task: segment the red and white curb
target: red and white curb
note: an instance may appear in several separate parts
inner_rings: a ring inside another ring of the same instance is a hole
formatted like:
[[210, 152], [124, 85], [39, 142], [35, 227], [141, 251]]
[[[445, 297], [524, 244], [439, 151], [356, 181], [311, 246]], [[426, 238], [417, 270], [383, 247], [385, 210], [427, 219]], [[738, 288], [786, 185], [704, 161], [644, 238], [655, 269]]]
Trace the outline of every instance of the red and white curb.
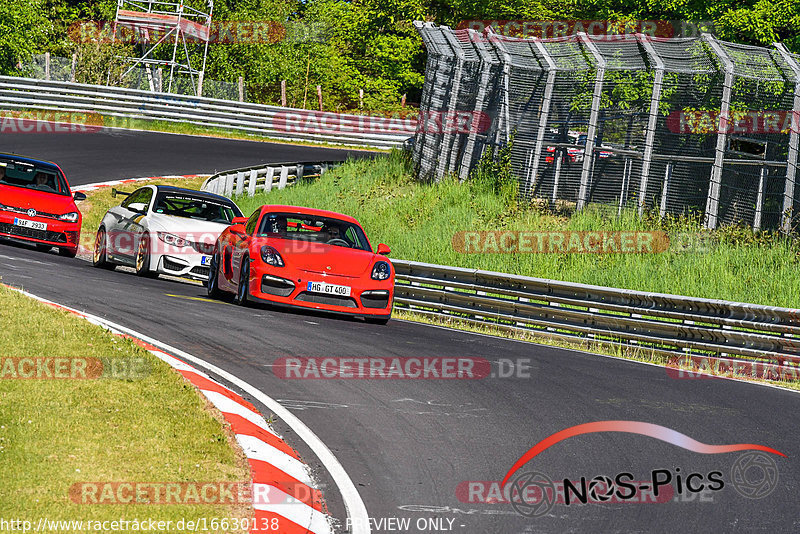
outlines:
[[281, 405], [258, 390], [223, 370], [186, 353], [107, 320], [56, 303], [6, 284], [1, 285], [45, 304], [68, 312], [135, 342], [172, 367], [196, 387], [221, 413], [230, 426], [249, 463], [252, 477], [252, 489], [255, 526], [250, 532], [279, 532], [283, 534], [333, 534], [332, 519], [326, 512], [322, 495], [307, 466], [298, 455], [270, 426], [254, 406], [239, 395], [188, 363], [172, 355], [177, 354], [204, 367], [246, 391], [272, 410], [306, 442], [325, 466], [341, 492], [351, 521], [353, 534], [370, 534], [367, 511], [354, 485], [332, 453], [299, 419]]
[[187, 175], [170, 175], [146, 177], [111, 181], [76, 186], [72, 188], [73, 192], [84, 192], [92, 191], [97, 189], [121, 185], [128, 185], [144, 181], [166, 179], [189, 179], [210, 176], [207, 174], [191, 174]]

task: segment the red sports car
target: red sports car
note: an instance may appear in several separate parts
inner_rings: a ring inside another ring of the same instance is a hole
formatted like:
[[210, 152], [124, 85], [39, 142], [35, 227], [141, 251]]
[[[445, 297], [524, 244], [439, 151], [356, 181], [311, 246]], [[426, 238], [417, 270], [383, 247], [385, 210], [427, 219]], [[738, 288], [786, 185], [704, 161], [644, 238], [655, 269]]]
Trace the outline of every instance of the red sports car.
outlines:
[[0, 154], [0, 237], [34, 243], [38, 249], [45, 251], [57, 246], [61, 255], [73, 257], [77, 254], [82, 220], [82, 216], [74, 202], [86, 199], [85, 193], [77, 192], [73, 196], [64, 173], [55, 163], [37, 160], [16, 155]]
[[236, 302], [244, 306], [250, 301], [261, 301], [271, 304], [316, 309], [363, 317], [369, 322], [385, 324], [391, 316], [395, 271], [386, 256], [391, 250], [381, 243], [374, 252], [360, 224], [352, 217], [328, 211], [290, 206], [264, 205], [247, 218], [235, 218], [232, 226], [224, 230], [217, 241], [211, 263], [207, 287], [209, 296], [216, 298], [223, 292], [234, 292]]

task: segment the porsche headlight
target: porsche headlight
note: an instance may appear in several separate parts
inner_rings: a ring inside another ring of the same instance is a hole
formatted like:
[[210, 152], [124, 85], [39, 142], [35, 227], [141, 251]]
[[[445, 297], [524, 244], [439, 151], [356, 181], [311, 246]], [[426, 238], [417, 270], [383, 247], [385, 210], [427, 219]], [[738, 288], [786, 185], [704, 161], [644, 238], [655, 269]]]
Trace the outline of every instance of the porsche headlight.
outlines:
[[388, 262], [382, 261], [378, 261], [374, 266], [372, 271], [371, 278], [375, 280], [385, 280], [390, 278], [391, 274], [391, 268]]
[[270, 265], [278, 267], [282, 267], [285, 265], [283, 260], [281, 256], [276, 249], [270, 246], [266, 245], [261, 248], [261, 257], [264, 262]]
[[61, 221], [71, 222], [75, 222], [77, 221], [79, 217], [79, 213], [77, 212], [69, 212], [71, 213], [64, 214], [59, 216], [58, 219]]
[[176, 235], [168, 233], [162, 232], [158, 232], [157, 235], [162, 241], [168, 245], [174, 246], [179, 248], [183, 248], [189, 245], [189, 242], [182, 238]]

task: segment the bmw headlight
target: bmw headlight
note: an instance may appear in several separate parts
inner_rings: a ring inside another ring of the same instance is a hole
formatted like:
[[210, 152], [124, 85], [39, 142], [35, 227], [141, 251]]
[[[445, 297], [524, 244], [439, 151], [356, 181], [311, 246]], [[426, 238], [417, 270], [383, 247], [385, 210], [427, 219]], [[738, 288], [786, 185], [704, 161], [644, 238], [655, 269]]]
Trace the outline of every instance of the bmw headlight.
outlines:
[[190, 244], [186, 240], [176, 235], [168, 233], [162, 232], [158, 232], [157, 235], [165, 244], [181, 248], [188, 246]]
[[284, 267], [284, 262], [281, 256], [277, 250], [270, 246], [266, 245], [261, 248], [261, 257], [264, 262], [270, 265], [278, 267]]
[[215, 248], [215, 243], [192, 242], [191, 245], [196, 251], [202, 254], [209, 255], [213, 255]]
[[59, 216], [58, 219], [61, 221], [71, 222], [75, 222], [77, 221], [79, 217], [79, 213], [77, 212], [69, 212], [71, 213], [64, 214]]
[[385, 280], [390, 278], [391, 274], [391, 268], [388, 262], [382, 261], [378, 261], [374, 266], [372, 271], [371, 278], [375, 280]]

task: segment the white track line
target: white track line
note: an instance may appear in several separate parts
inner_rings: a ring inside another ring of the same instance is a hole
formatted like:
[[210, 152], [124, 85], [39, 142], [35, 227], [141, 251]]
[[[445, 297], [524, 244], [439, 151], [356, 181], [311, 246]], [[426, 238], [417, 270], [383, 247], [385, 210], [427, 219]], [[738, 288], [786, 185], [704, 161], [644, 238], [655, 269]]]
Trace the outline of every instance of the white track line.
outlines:
[[[351, 534], [370, 534], [371, 530], [368, 513], [357, 489], [341, 464], [332, 452], [317, 435], [297, 417], [278, 402], [265, 394], [255, 387], [224, 370], [193, 355], [111, 321], [68, 307], [16, 288], [11, 288], [33, 299], [73, 312], [95, 324], [102, 326], [115, 333], [128, 335], [139, 339], [151, 345], [178, 356], [208, 370], [212, 373], [233, 384], [256, 399], [282, 420], [305, 442], [318, 458], [330, 475], [340, 492], [352, 526]], [[299, 511], [297, 506], [272, 504], [269, 511], [276, 512], [290, 520]], [[324, 515], [312, 509], [315, 523], [324, 519]], [[264, 509], [256, 504], [255, 509]]]

